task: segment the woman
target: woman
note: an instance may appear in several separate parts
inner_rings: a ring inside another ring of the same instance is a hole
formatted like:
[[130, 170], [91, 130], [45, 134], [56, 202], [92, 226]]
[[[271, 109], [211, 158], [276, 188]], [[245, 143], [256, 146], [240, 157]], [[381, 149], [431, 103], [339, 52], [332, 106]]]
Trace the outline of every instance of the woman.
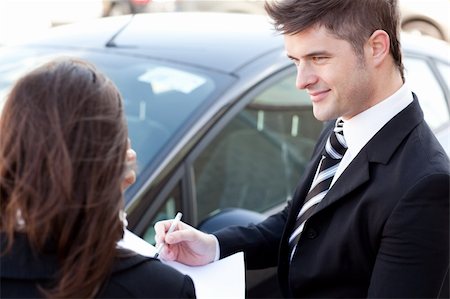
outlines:
[[1, 209], [0, 228], [1, 234], [0, 297], [45, 297], [52, 298], [133, 297], [158, 298], [195, 297], [193, 282], [190, 278], [154, 259], [143, 257], [132, 252], [117, 248], [116, 242], [123, 236], [123, 222], [118, 215], [123, 215], [123, 191], [126, 180], [127, 129], [121, 97], [115, 85], [92, 65], [76, 59], [62, 58], [48, 63], [27, 74], [16, 83], [6, 101], [0, 120], [0, 187]]

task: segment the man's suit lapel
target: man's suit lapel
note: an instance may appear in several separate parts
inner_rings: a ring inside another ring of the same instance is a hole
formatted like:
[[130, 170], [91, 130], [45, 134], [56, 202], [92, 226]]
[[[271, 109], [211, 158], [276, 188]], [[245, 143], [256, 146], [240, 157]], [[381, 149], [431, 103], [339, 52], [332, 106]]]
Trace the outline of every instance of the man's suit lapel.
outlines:
[[423, 119], [423, 115], [416, 97], [414, 94], [414, 101], [385, 125], [363, 148], [348, 166], [335, 183], [324, 198], [318, 205], [311, 217], [328, 207], [337, 201], [343, 198], [352, 191], [366, 182], [370, 179], [369, 167], [370, 163], [378, 163], [387, 164], [390, 158], [404, 139]]
[[370, 160], [367, 156], [365, 151], [361, 151], [349, 165], [325, 196], [322, 200], [317, 206], [314, 212], [310, 217], [312, 217], [319, 212], [324, 209], [331, 205], [335, 202], [343, 198], [352, 191], [366, 182], [370, 179], [369, 170], [369, 166]]

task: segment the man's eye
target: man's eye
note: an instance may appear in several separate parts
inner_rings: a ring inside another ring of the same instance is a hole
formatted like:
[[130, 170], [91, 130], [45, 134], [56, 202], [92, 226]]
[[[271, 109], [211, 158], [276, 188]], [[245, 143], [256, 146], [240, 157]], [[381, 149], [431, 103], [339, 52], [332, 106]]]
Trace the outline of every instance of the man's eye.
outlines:
[[328, 57], [324, 56], [314, 56], [313, 58], [312, 56], [312, 61], [315, 63], [321, 64], [319, 63], [325, 63], [327, 61]]

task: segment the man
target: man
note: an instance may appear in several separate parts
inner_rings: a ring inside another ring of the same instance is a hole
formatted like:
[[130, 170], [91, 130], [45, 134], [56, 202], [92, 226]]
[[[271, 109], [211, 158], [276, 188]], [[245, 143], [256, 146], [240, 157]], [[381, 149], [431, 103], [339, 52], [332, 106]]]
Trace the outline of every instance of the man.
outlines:
[[403, 68], [398, 31], [399, 16], [395, 0], [287, 0], [282, 2], [266, 3], [266, 10], [274, 21], [276, 27], [284, 36], [287, 55], [297, 66], [296, 86], [310, 93], [315, 117], [322, 121], [331, 121], [320, 137], [310, 163], [300, 182], [292, 200], [283, 211], [268, 218], [260, 224], [247, 227], [230, 227], [209, 236], [181, 223], [175, 232], [165, 235], [171, 221], [158, 222], [155, 226], [158, 241], [168, 244], [162, 254], [164, 258], [192, 265], [201, 265], [240, 251], [244, 251], [248, 269], [277, 266], [281, 289], [286, 297], [448, 297], [449, 239], [449, 159], [425, 122], [417, 99], [404, 83]]

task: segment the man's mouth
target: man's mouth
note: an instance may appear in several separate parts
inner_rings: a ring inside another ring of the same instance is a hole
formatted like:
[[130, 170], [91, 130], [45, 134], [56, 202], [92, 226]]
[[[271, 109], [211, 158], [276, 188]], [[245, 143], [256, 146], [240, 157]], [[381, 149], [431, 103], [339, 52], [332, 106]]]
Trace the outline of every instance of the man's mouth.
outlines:
[[327, 96], [330, 89], [326, 89], [328, 90], [314, 91], [308, 91], [309, 94], [312, 101], [313, 102], [318, 102], [322, 100]]

